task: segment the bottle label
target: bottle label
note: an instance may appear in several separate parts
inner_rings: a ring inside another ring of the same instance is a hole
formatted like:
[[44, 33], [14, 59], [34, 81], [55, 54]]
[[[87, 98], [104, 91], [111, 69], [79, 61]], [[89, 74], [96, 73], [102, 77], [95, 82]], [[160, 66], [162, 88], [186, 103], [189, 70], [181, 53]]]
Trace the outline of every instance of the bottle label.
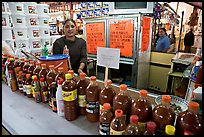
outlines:
[[63, 100], [66, 101], [73, 101], [77, 99], [77, 89], [75, 89], [75, 90], [67, 92], [68, 91], [62, 91]]
[[100, 114], [101, 114], [103, 109], [103, 105], [100, 104]]
[[110, 135], [110, 124], [108, 123], [104, 123], [100, 122], [99, 129], [100, 136], [101, 135]]
[[140, 129], [142, 132], [143, 134], [145, 132], [146, 122], [138, 122], [138, 125]]
[[39, 102], [40, 104], [41, 100], [40, 92], [35, 92], [35, 100], [38, 104]]
[[57, 105], [56, 98], [52, 97], [51, 102], [52, 100], [52, 110], [55, 112], [57, 112]]
[[34, 98], [35, 96], [34, 88], [36, 87], [32, 86], [31, 86], [31, 90], [33, 95]]
[[31, 87], [33, 86], [29, 85], [25, 85], [25, 88], [26, 94], [32, 94], [31, 91], [32, 93]]
[[85, 95], [78, 95], [78, 101], [79, 107], [86, 107], [86, 104]]
[[23, 84], [19, 83], [18, 82], [19, 90], [23, 91]]
[[62, 100], [57, 100], [57, 111], [58, 115], [63, 116], [64, 114], [64, 101]]
[[47, 102], [48, 100], [47, 96], [48, 98], [48, 91], [43, 91], [43, 96], [44, 102]]
[[86, 105], [86, 112], [90, 113], [95, 114], [99, 113], [99, 102], [98, 101], [96, 102], [88, 102], [87, 100]]
[[122, 135], [125, 131], [126, 130], [118, 131], [113, 130], [110, 126], [110, 135]]

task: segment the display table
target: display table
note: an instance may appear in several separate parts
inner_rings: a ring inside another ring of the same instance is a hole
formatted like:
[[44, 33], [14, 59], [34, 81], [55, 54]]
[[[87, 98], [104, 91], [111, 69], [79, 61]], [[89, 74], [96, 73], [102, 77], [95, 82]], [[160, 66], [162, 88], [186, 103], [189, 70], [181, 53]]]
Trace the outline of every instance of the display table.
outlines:
[[[2, 83], [2, 125], [13, 135], [95, 135], [99, 135], [98, 130], [98, 126], [99, 122], [93, 123], [89, 122], [86, 118], [86, 116], [79, 116], [76, 120], [72, 121], [68, 121], [63, 117], [58, 116], [49, 106], [48, 103], [44, 104], [45, 103], [36, 103], [33, 98], [29, 98], [21, 93], [17, 92], [12, 92], [10, 88], [3, 81]], [[138, 91], [128, 90], [128, 93], [131, 95], [132, 99], [139, 96]], [[156, 95], [149, 94], [148, 98], [151, 103], [154, 104], [154, 99]], [[120, 87], [114, 86], [114, 87], [115, 89]], [[103, 84], [99, 81], [99, 85]]]

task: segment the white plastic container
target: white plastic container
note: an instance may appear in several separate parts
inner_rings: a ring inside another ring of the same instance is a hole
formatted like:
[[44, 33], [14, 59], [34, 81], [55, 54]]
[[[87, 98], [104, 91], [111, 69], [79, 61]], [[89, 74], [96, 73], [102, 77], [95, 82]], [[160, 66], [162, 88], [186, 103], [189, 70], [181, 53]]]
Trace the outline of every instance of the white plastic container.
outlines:
[[64, 105], [62, 93], [62, 82], [59, 81], [58, 84], [56, 95], [57, 110], [57, 114], [60, 116], [64, 116]]
[[28, 30], [28, 37], [31, 38], [39, 38], [40, 36], [40, 31], [39, 27], [29, 27]]
[[6, 13], [10, 12], [10, 11], [9, 7], [8, 2], [2, 2], [2, 13]]
[[11, 14], [13, 25], [15, 27], [19, 27], [26, 26], [26, 16], [23, 14]]
[[39, 27], [40, 29], [40, 37], [43, 37], [41, 38], [46, 37], [50, 37], [50, 30], [49, 26], [47, 27]]
[[2, 40], [11, 40], [12, 38], [12, 31], [11, 27], [2, 27]]
[[28, 48], [29, 49], [30, 48], [29, 43], [29, 39], [27, 38], [25, 39], [18, 39], [14, 42], [16, 42], [16, 48]]
[[41, 49], [42, 48], [42, 44], [40, 38], [29, 38], [29, 42], [30, 48], [31, 50], [36, 49]]
[[25, 39], [29, 36], [28, 35], [27, 27], [23, 26], [24, 27], [13, 27], [13, 30], [16, 41], [18, 39]]
[[39, 25], [39, 21], [38, 16], [34, 14], [35, 15], [26, 15], [26, 22], [28, 27], [33, 26], [38, 26]]
[[41, 27], [45, 26], [49, 26], [49, 22], [50, 16], [38, 16], [39, 22], [39, 26]]
[[25, 13], [26, 15], [30, 15], [37, 14], [37, 3], [35, 2], [24, 2], [24, 7]]
[[37, 7], [38, 15], [48, 15], [48, 9], [49, 5], [45, 4], [37, 4]]
[[47, 47], [49, 47], [51, 46], [51, 38], [49, 37], [41, 37], [41, 42], [43, 47], [46, 43]]
[[12, 21], [9, 13], [2, 13], [2, 27], [11, 27], [11, 23]]
[[22, 2], [8, 2], [9, 8], [12, 14], [25, 14], [24, 6]]

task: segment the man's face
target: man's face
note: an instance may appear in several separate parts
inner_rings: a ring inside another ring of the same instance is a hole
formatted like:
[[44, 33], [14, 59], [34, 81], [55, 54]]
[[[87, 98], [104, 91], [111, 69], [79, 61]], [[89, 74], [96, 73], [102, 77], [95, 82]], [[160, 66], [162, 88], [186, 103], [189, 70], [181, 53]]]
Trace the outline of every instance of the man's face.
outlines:
[[165, 34], [164, 30], [161, 30], [160, 28], [159, 33], [160, 38], [161, 37], [165, 35]]
[[64, 30], [65, 36], [71, 37], [75, 36], [75, 35], [77, 31], [76, 32], [76, 27], [74, 23], [71, 21], [67, 21], [64, 27]]

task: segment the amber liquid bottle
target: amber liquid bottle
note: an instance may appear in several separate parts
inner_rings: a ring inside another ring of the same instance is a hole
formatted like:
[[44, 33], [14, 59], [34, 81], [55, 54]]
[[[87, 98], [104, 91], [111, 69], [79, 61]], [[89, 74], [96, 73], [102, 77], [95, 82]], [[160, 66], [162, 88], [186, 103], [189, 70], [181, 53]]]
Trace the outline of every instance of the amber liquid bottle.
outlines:
[[74, 75], [74, 71], [72, 70], [68, 70], [68, 74], [71, 74], [72, 76], [72, 78], [77, 84], [78, 80]]
[[111, 112], [111, 108], [110, 103], [104, 103], [103, 106], [104, 109], [103, 110], [101, 113], [99, 120], [100, 124], [99, 122], [99, 131], [100, 135], [110, 135], [110, 124], [112, 120], [114, 117], [113, 118], [113, 113]]
[[34, 97], [33, 96], [32, 93], [31, 84], [32, 80], [30, 74], [26, 74], [25, 88], [27, 97], [30, 98]]
[[15, 57], [14, 66], [14, 70], [16, 78], [18, 77], [17, 74], [18, 74], [17, 69], [17, 67], [19, 67], [20, 62], [18, 57]]
[[187, 110], [183, 112], [179, 113], [176, 121], [176, 134], [179, 135], [184, 135], [184, 132], [187, 131], [192, 132], [193, 135], [202, 135], [202, 118], [198, 113], [199, 108], [199, 104], [196, 102], [191, 101], [188, 105], [188, 110]]
[[23, 71], [19, 71], [18, 76], [18, 80], [17, 78], [19, 92], [23, 93], [23, 75], [22, 77]]
[[36, 75], [39, 81], [40, 77], [39, 79], [39, 73], [41, 69], [41, 63], [40, 62], [36, 62], [36, 63], [35, 67], [33, 71], [33, 75]]
[[10, 78], [10, 83], [12, 92], [14, 92], [18, 90], [17, 82], [14, 71], [13, 70], [9, 70]]
[[73, 121], [73, 120], [77, 119], [78, 115], [78, 109], [77, 92], [77, 86], [76, 82], [72, 80], [72, 75], [70, 74], [66, 74], [65, 77], [66, 80], [63, 82], [62, 87], [62, 94], [64, 102], [64, 115], [65, 119], [69, 121]]
[[[41, 64], [42, 68], [39, 73], [39, 78], [44, 78], [45, 82], [46, 80], [46, 78], [48, 71], [46, 67], [46, 64], [42, 64], [42, 66]], [[46, 84], [47, 84], [47, 83], [46, 82]]]
[[59, 79], [60, 80], [59, 76], [60, 77], [65, 81], [65, 75], [63, 71], [63, 69], [64, 68], [60, 67], [58, 68], [58, 72], [55, 78], [55, 82], [57, 83]]
[[20, 67], [21, 67], [21, 71], [22, 70], [25, 63], [24, 58], [20, 58], [19, 68]]
[[86, 91], [86, 114], [87, 120], [91, 122], [95, 122], [99, 121], [99, 94], [101, 90], [101, 88], [99, 86], [96, 82], [96, 78], [95, 76], [91, 76], [90, 79], [90, 83], [87, 88]]
[[139, 127], [138, 123], [138, 119], [139, 119], [137, 115], [131, 115], [130, 118], [130, 122], [127, 126], [125, 130], [124, 135], [141, 135], [142, 133]]
[[103, 108], [103, 104], [106, 103], [110, 103], [111, 107], [111, 111], [112, 109], [113, 103], [113, 99], [116, 94], [111, 85], [112, 83], [112, 81], [110, 80], [106, 80], [108, 81], [104, 83], [106, 84], [104, 84], [105, 86], [101, 91], [99, 94], [100, 109], [100, 115], [101, 113]]
[[110, 128], [110, 135], [123, 135], [125, 131], [126, 127], [126, 123], [123, 115], [123, 111], [121, 109], [117, 109], [115, 112], [115, 118], [111, 121]]
[[123, 111], [123, 115], [126, 122], [129, 123], [130, 114], [131, 110], [131, 97], [126, 94], [127, 86], [128, 85], [122, 84], [120, 86], [120, 92], [116, 95], [115, 96], [113, 100], [113, 111], [117, 110], [118, 109], [124, 110]]
[[156, 135], [155, 130], [156, 130], [156, 126], [155, 122], [151, 121], [148, 121], [147, 124], [146, 128], [147, 126], [146, 130], [143, 135]]
[[40, 85], [38, 81], [37, 77], [38, 76], [34, 77], [33, 82], [34, 80], [34, 94], [35, 94], [34, 98], [36, 103], [40, 103], [41, 101], [41, 96], [40, 89]]
[[147, 100], [147, 96], [148, 92], [145, 90], [140, 90], [140, 91], [139, 95], [140, 94], [139, 98], [135, 100], [132, 102], [131, 111], [131, 115], [137, 115], [139, 117], [139, 121], [138, 124], [140, 128], [142, 133], [144, 133], [146, 124], [147, 124], [147, 122], [151, 120], [152, 111], [152, 107], [150, 102]]
[[40, 83], [41, 91], [40, 89], [41, 93], [42, 101], [44, 103], [48, 103], [48, 89], [45, 81], [44, 78], [40, 78]]
[[86, 88], [88, 87], [89, 83], [89, 81], [84, 77], [86, 76], [85, 73], [80, 73], [80, 79], [77, 83], [77, 91], [78, 99], [79, 111], [80, 115], [85, 115], [86, 113], [86, 96], [85, 98], [86, 94]]
[[33, 75], [33, 72], [35, 68], [34, 61], [30, 61], [30, 64], [27, 71], [27, 74], [30, 74], [32, 78]]
[[26, 73], [22, 73], [23, 85], [23, 93], [26, 97], [26, 90], [25, 85], [26, 77]]
[[163, 133], [165, 130], [165, 126], [168, 125], [173, 125], [175, 120], [175, 113], [171, 107], [170, 106], [171, 97], [168, 95], [162, 95], [162, 100], [161, 104], [155, 106], [153, 110], [152, 111], [152, 120], [156, 123], [157, 127], [157, 131], [158, 135], [164, 134]]
[[27, 62], [30, 62], [26, 59], [24, 65], [22, 69], [24, 74], [25, 73], [28, 74], [29, 63]]

